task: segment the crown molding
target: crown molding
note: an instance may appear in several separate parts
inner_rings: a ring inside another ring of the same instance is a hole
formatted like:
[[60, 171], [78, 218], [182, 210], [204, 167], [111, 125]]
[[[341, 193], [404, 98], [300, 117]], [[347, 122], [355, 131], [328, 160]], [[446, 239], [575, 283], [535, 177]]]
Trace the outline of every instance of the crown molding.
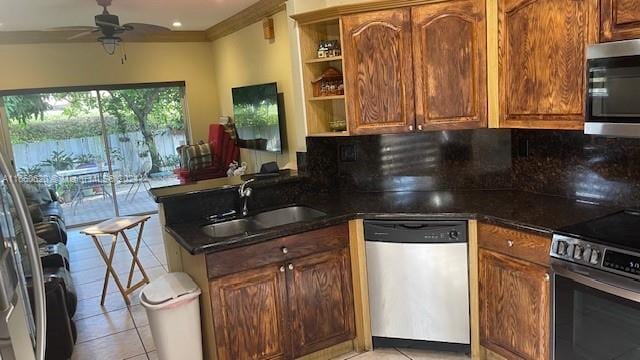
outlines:
[[[88, 36], [76, 39], [68, 40], [68, 38], [78, 33], [77, 31], [0, 31], [0, 44], [4, 45], [11, 44], [35, 44], [58, 43], [92, 43], [97, 41], [97, 36]], [[141, 34], [124, 34], [120, 35], [123, 41], [131, 43], [140, 42], [210, 42], [205, 31], [171, 31], [169, 32]]]
[[[235, 32], [243, 28], [282, 11], [286, 10], [286, 0], [259, 0], [258, 2], [225, 20], [202, 31], [174, 31], [162, 33], [142, 34], [124, 34], [120, 36], [124, 42], [210, 42]], [[34, 44], [57, 43], [91, 43], [97, 41], [97, 36], [88, 36], [76, 39], [66, 40], [79, 32], [69, 31], [0, 31], [0, 44]]]
[[428, 3], [435, 3], [449, 0], [385, 0], [377, 1], [373, 1], [370, 1], [352, 4], [334, 6], [306, 12], [291, 15], [291, 17], [299, 23], [303, 25], [335, 19], [345, 15], [373, 11], [386, 10], [395, 8], [416, 6]]
[[286, 10], [286, 0], [261, 0], [256, 3], [223, 21], [205, 30], [209, 40], [213, 41], [220, 38], [233, 33], [243, 28], [260, 21], [265, 18], [273, 15], [279, 12]]

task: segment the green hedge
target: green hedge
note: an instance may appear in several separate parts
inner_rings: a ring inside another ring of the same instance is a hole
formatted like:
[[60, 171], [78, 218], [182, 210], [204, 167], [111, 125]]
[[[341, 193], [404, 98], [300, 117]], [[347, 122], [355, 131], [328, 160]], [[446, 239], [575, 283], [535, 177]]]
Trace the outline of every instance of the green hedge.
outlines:
[[[21, 143], [28, 143], [52, 140], [61, 140], [98, 136], [102, 135], [102, 127], [99, 117], [90, 117], [92, 118], [61, 119], [38, 121], [30, 121], [25, 124], [14, 122], [9, 122], [9, 130], [12, 143], [16, 144]], [[107, 128], [110, 133], [116, 133], [118, 130], [113, 122], [107, 122]], [[126, 130], [132, 132], [138, 130], [131, 123]]]

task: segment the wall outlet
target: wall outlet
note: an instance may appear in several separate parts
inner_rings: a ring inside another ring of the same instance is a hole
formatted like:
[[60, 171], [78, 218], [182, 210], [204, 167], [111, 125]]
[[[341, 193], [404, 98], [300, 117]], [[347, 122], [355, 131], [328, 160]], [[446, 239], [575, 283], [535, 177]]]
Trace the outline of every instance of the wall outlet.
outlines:
[[354, 144], [341, 144], [340, 146], [339, 144], [340, 161], [343, 162], [355, 162], [357, 159], [357, 146]]

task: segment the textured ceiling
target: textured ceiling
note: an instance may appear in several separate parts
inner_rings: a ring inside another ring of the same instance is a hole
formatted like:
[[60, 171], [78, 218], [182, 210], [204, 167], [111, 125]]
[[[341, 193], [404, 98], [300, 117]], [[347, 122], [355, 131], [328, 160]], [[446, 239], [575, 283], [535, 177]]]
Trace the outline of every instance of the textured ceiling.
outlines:
[[[179, 21], [184, 25], [179, 30], [203, 30], [222, 21], [253, 4], [259, 0], [114, 0], [109, 8], [110, 12], [119, 16], [121, 23], [133, 22], [154, 24], [169, 27], [175, 21]], [[94, 25], [93, 16], [103, 11], [94, 0], [0, 0], [0, 31], [44, 30], [51, 27]]]

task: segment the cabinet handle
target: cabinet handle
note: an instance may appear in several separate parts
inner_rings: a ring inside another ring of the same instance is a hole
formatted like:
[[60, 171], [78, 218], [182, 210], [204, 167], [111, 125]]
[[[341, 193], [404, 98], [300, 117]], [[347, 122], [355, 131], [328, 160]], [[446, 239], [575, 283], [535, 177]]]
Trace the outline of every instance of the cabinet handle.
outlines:
[[513, 247], [514, 243], [512, 240], [507, 240], [507, 243], [508, 247]]
[[280, 271], [281, 272], [285, 272], [285, 268], [283, 264], [282, 267], [281, 265], [279, 269]]
[[545, 273], [544, 278], [544, 280], [548, 282], [550, 280], [550, 276], [549, 273]]
[[286, 247], [282, 247], [281, 250], [283, 254], [288, 254], [289, 252], [288, 248]]
[[423, 125], [421, 124], [419, 125], [418, 126], [418, 130], [421, 131], [423, 130]]
[[414, 129], [413, 125], [409, 125], [408, 128], [409, 131], [413, 131]]
[[289, 270], [293, 270], [294, 268], [294, 266], [291, 262], [289, 265], [288, 263], [288, 268]]

